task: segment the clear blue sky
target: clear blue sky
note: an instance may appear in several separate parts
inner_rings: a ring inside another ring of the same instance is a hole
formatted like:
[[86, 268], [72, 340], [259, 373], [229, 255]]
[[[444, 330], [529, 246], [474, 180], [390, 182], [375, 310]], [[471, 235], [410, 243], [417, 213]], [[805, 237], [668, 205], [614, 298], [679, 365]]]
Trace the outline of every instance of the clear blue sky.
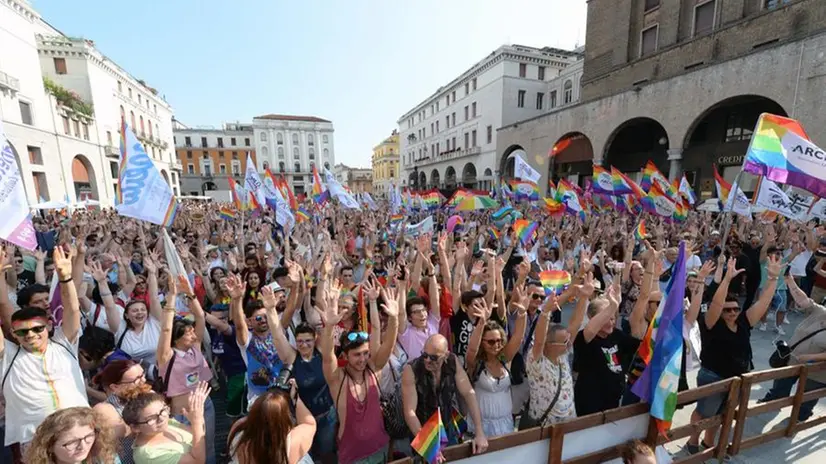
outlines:
[[102, 52], [137, 77], [159, 90], [173, 106], [176, 118], [188, 125], [219, 125], [226, 121], [251, 121], [253, 116], [270, 113], [313, 115], [334, 121], [336, 161], [353, 166], [369, 167], [372, 147], [390, 134], [400, 116], [503, 43], [570, 48], [585, 41], [586, 0], [414, 0], [150, 0], [125, 2], [108, 0], [30, 0], [46, 20], [65, 34], [93, 39]]

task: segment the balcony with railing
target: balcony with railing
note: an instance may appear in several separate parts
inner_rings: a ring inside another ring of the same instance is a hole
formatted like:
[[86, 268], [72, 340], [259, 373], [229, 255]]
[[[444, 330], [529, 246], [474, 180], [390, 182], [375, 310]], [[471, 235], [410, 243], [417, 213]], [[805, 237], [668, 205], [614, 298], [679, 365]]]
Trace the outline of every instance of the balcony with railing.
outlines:
[[105, 155], [107, 157], [119, 159], [120, 155], [120, 152], [119, 147], [109, 144], [104, 147]]
[[481, 152], [481, 147], [477, 146], [466, 149], [459, 148], [443, 151], [435, 155], [427, 154], [420, 158], [414, 157], [413, 163], [417, 166], [424, 166], [452, 160], [465, 157], [479, 155]]
[[20, 80], [4, 72], [0, 71], [0, 90], [7, 91], [14, 93], [19, 92], [20, 88]]

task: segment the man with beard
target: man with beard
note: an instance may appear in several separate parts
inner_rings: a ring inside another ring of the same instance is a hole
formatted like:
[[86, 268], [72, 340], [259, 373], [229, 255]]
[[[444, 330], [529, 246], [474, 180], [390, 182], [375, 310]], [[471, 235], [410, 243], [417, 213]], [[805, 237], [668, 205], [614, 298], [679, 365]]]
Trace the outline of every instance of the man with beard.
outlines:
[[457, 393], [462, 396], [475, 426], [476, 435], [473, 441], [473, 454], [483, 453], [489, 444], [483, 430], [481, 415], [475, 392], [466, 372], [459, 364], [456, 355], [448, 352], [448, 342], [442, 335], [436, 334], [429, 338], [420, 357], [405, 366], [402, 375], [403, 416], [413, 436], [419, 433], [424, 423], [439, 409], [446, 425], [449, 444], [457, 444], [459, 440], [459, 432], [449, 419], [454, 409], [458, 411], [458, 400]]
[[333, 339], [333, 328], [342, 318], [344, 312], [339, 312], [338, 305], [341, 289], [338, 285], [333, 285], [325, 292], [327, 309], [322, 315], [324, 325], [321, 341], [321, 347], [324, 376], [332, 393], [339, 421], [338, 444], [338, 456], [340, 464], [377, 464], [386, 462], [388, 450], [389, 437], [385, 429], [380, 401], [380, 380], [383, 368], [387, 362], [395, 346], [398, 332], [398, 315], [399, 311], [398, 296], [395, 290], [381, 288], [382, 308], [388, 318], [385, 339], [381, 341], [381, 324], [378, 318], [374, 318], [370, 334], [353, 331], [342, 334], [341, 343], [343, 354], [347, 362], [345, 366], [339, 367], [335, 353]]
[[[89, 407], [83, 376], [78, 360], [78, 345], [80, 321], [79, 305], [75, 286], [72, 277], [72, 253], [67, 254], [59, 247], [54, 249], [54, 260], [57, 269], [64, 309], [63, 325], [55, 330], [54, 338], [49, 338], [49, 332], [54, 328], [48, 313], [41, 308], [25, 307], [12, 314], [12, 307], [5, 295], [0, 304], [4, 325], [8, 327], [14, 341], [8, 340], [0, 332], [0, 377], [2, 381], [1, 389], [6, 400], [5, 431], [5, 445], [29, 443], [33, 438], [37, 427], [49, 414], [61, 409], [80, 406]], [[0, 250], [0, 262], [5, 262], [4, 252]]]
[[[236, 340], [247, 368], [248, 404], [251, 405], [257, 398], [271, 387], [284, 366], [277, 354], [272, 335], [269, 329], [266, 309], [259, 300], [253, 300], [244, 308], [243, 301], [245, 290], [245, 285], [237, 275], [232, 275], [226, 278], [226, 286], [231, 299], [231, 317], [236, 329]], [[279, 303], [285, 299], [284, 291], [276, 293], [276, 299]]]

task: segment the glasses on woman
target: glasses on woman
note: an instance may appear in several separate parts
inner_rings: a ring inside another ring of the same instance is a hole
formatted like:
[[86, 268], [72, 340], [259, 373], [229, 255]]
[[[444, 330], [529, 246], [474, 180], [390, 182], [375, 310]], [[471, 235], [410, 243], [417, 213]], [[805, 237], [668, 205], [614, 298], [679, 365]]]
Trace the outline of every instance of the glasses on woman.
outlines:
[[483, 341], [489, 346], [498, 346], [503, 344], [504, 343], [503, 339], [499, 338], [495, 339], [484, 339]]
[[137, 423], [139, 425], [145, 425], [156, 426], [162, 423], [170, 417], [170, 410], [169, 406], [164, 406], [162, 410], [158, 413], [150, 416], [145, 420]]
[[69, 441], [60, 445], [62, 447], [68, 451], [77, 451], [82, 449], [83, 445], [90, 445], [94, 443], [96, 436], [96, 431], [86, 436]]
[[142, 370], [139, 376], [131, 380], [123, 380], [117, 383], [120, 385], [136, 385], [140, 383], [145, 380], [145, 371]]

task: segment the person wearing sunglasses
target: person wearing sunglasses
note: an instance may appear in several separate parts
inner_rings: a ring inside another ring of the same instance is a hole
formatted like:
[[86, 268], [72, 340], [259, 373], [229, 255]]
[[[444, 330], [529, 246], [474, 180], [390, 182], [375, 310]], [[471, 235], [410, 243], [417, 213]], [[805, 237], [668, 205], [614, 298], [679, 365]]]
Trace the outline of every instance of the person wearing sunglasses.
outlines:
[[[753, 368], [750, 338], [752, 329], [757, 325], [767, 312], [774, 296], [783, 267], [782, 260], [775, 256], [769, 255], [766, 264], [767, 277], [757, 301], [744, 312], [738, 300], [740, 295], [729, 291], [732, 281], [746, 270], [737, 268], [737, 262], [735, 258], [728, 259], [726, 271], [703, 318], [699, 321], [702, 341], [701, 366], [697, 376], [697, 386], [699, 387], [747, 373]], [[722, 393], [699, 399], [690, 421], [696, 423], [719, 414], [727, 400], [727, 393]], [[714, 447], [719, 426], [706, 429], [701, 447], [709, 448]], [[701, 451], [700, 434], [698, 431], [690, 437], [686, 447], [689, 453], [693, 454]]]
[[154, 392], [142, 393], [127, 402], [122, 413], [123, 421], [129, 425], [134, 436], [133, 455], [135, 464], [204, 464], [207, 458], [205, 438], [204, 405], [210, 391], [208, 382], [201, 382], [189, 399], [185, 414], [191, 426], [184, 425], [171, 416], [171, 410], [164, 395]]
[[[442, 417], [450, 417], [459, 410], [459, 396], [460, 394], [469, 412], [475, 432], [475, 436], [472, 441], [473, 454], [481, 454], [489, 447], [476, 394], [466, 372], [460, 364], [456, 355], [449, 352], [447, 339], [439, 333], [428, 338], [421, 356], [405, 366], [402, 376], [402, 396], [404, 419], [410, 430], [412, 436], [418, 434], [422, 427], [439, 408]], [[447, 421], [446, 430], [449, 445], [453, 445], [461, 442], [461, 431], [456, 428], [453, 421]], [[479, 312], [488, 310], [480, 303], [474, 311]]]
[[[75, 269], [72, 265], [73, 252], [65, 253], [62, 247], [55, 247], [54, 255], [64, 309], [62, 326], [54, 329], [54, 336], [50, 339], [49, 332], [54, 328], [47, 312], [40, 308], [25, 307], [13, 313], [7, 297], [5, 285], [0, 285], [0, 307], [4, 326], [9, 328], [13, 340], [7, 340], [0, 332], [0, 376], [2, 383], [0, 387], [6, 400], [6, 434], [5, 439], [6, 445], [30, 442], [34, 436], [36, 427], [50, 414], [59, 409], [80, 406], [89, 407], [84, 378], [78, 361], [80, 314], [77, 292], [72, 274]], [[4, 252], [0, 250], [0, 262], [4, 262]]]
[[331, 392], [336, 392], [334, 401], [339, 419], [338, 446], [338, 458], [340, 464], [374, 464], [383, 463], [387, 460], [389, 437], [385, 429], [379, 389], [380, 377], [397, 341], [399, 307], [396, 290], [380, 288], [380, 293], [384, 302], [382, 308], [389, 318], [385, 339], [381, 339], [381, 322], [375, 317], [370, 336], [363, 332], [351, 332], [341, 335], [341, 346], [347, 365], [339, 367], [335, 353], [333, 338], [333, 328], [343, 316], [338, 307], [338, 301], [341, 294], [341, 286], [324, 281], [325, 310], [321, 312], [324, 327], [321, 339], [321, 348], [324, 376]]
[[115, 464], [117, 457], [116, 449], [117, 445], [114, 430], [102, 426], [100, 419], [89, 407], [74, 407], [61, 410], [52, 414], [41, 423], [27, 452], [25, 460], [26, 464]]
[[295, 330], [295, 348], [292, 347], [282, 327], [276, 307], [276, 298], [271, 287], [263, 287], [261, 291], [262, 300], [267, 312], [268, 320], [273, 322], [269, 325], [278, 356], [284, 365], [292, 365], [292, 372], [297, 388], [297, 393], [315, 419], [316, 429], [309, 455], [318, 462], [333, 462], [335, 455], [336, 436], [335, 434], [337, 421], [335, 409], [327, 382], [324, 377], [321, 352], [316, 348], [316, 330], [307, 323], [301, 323]]

